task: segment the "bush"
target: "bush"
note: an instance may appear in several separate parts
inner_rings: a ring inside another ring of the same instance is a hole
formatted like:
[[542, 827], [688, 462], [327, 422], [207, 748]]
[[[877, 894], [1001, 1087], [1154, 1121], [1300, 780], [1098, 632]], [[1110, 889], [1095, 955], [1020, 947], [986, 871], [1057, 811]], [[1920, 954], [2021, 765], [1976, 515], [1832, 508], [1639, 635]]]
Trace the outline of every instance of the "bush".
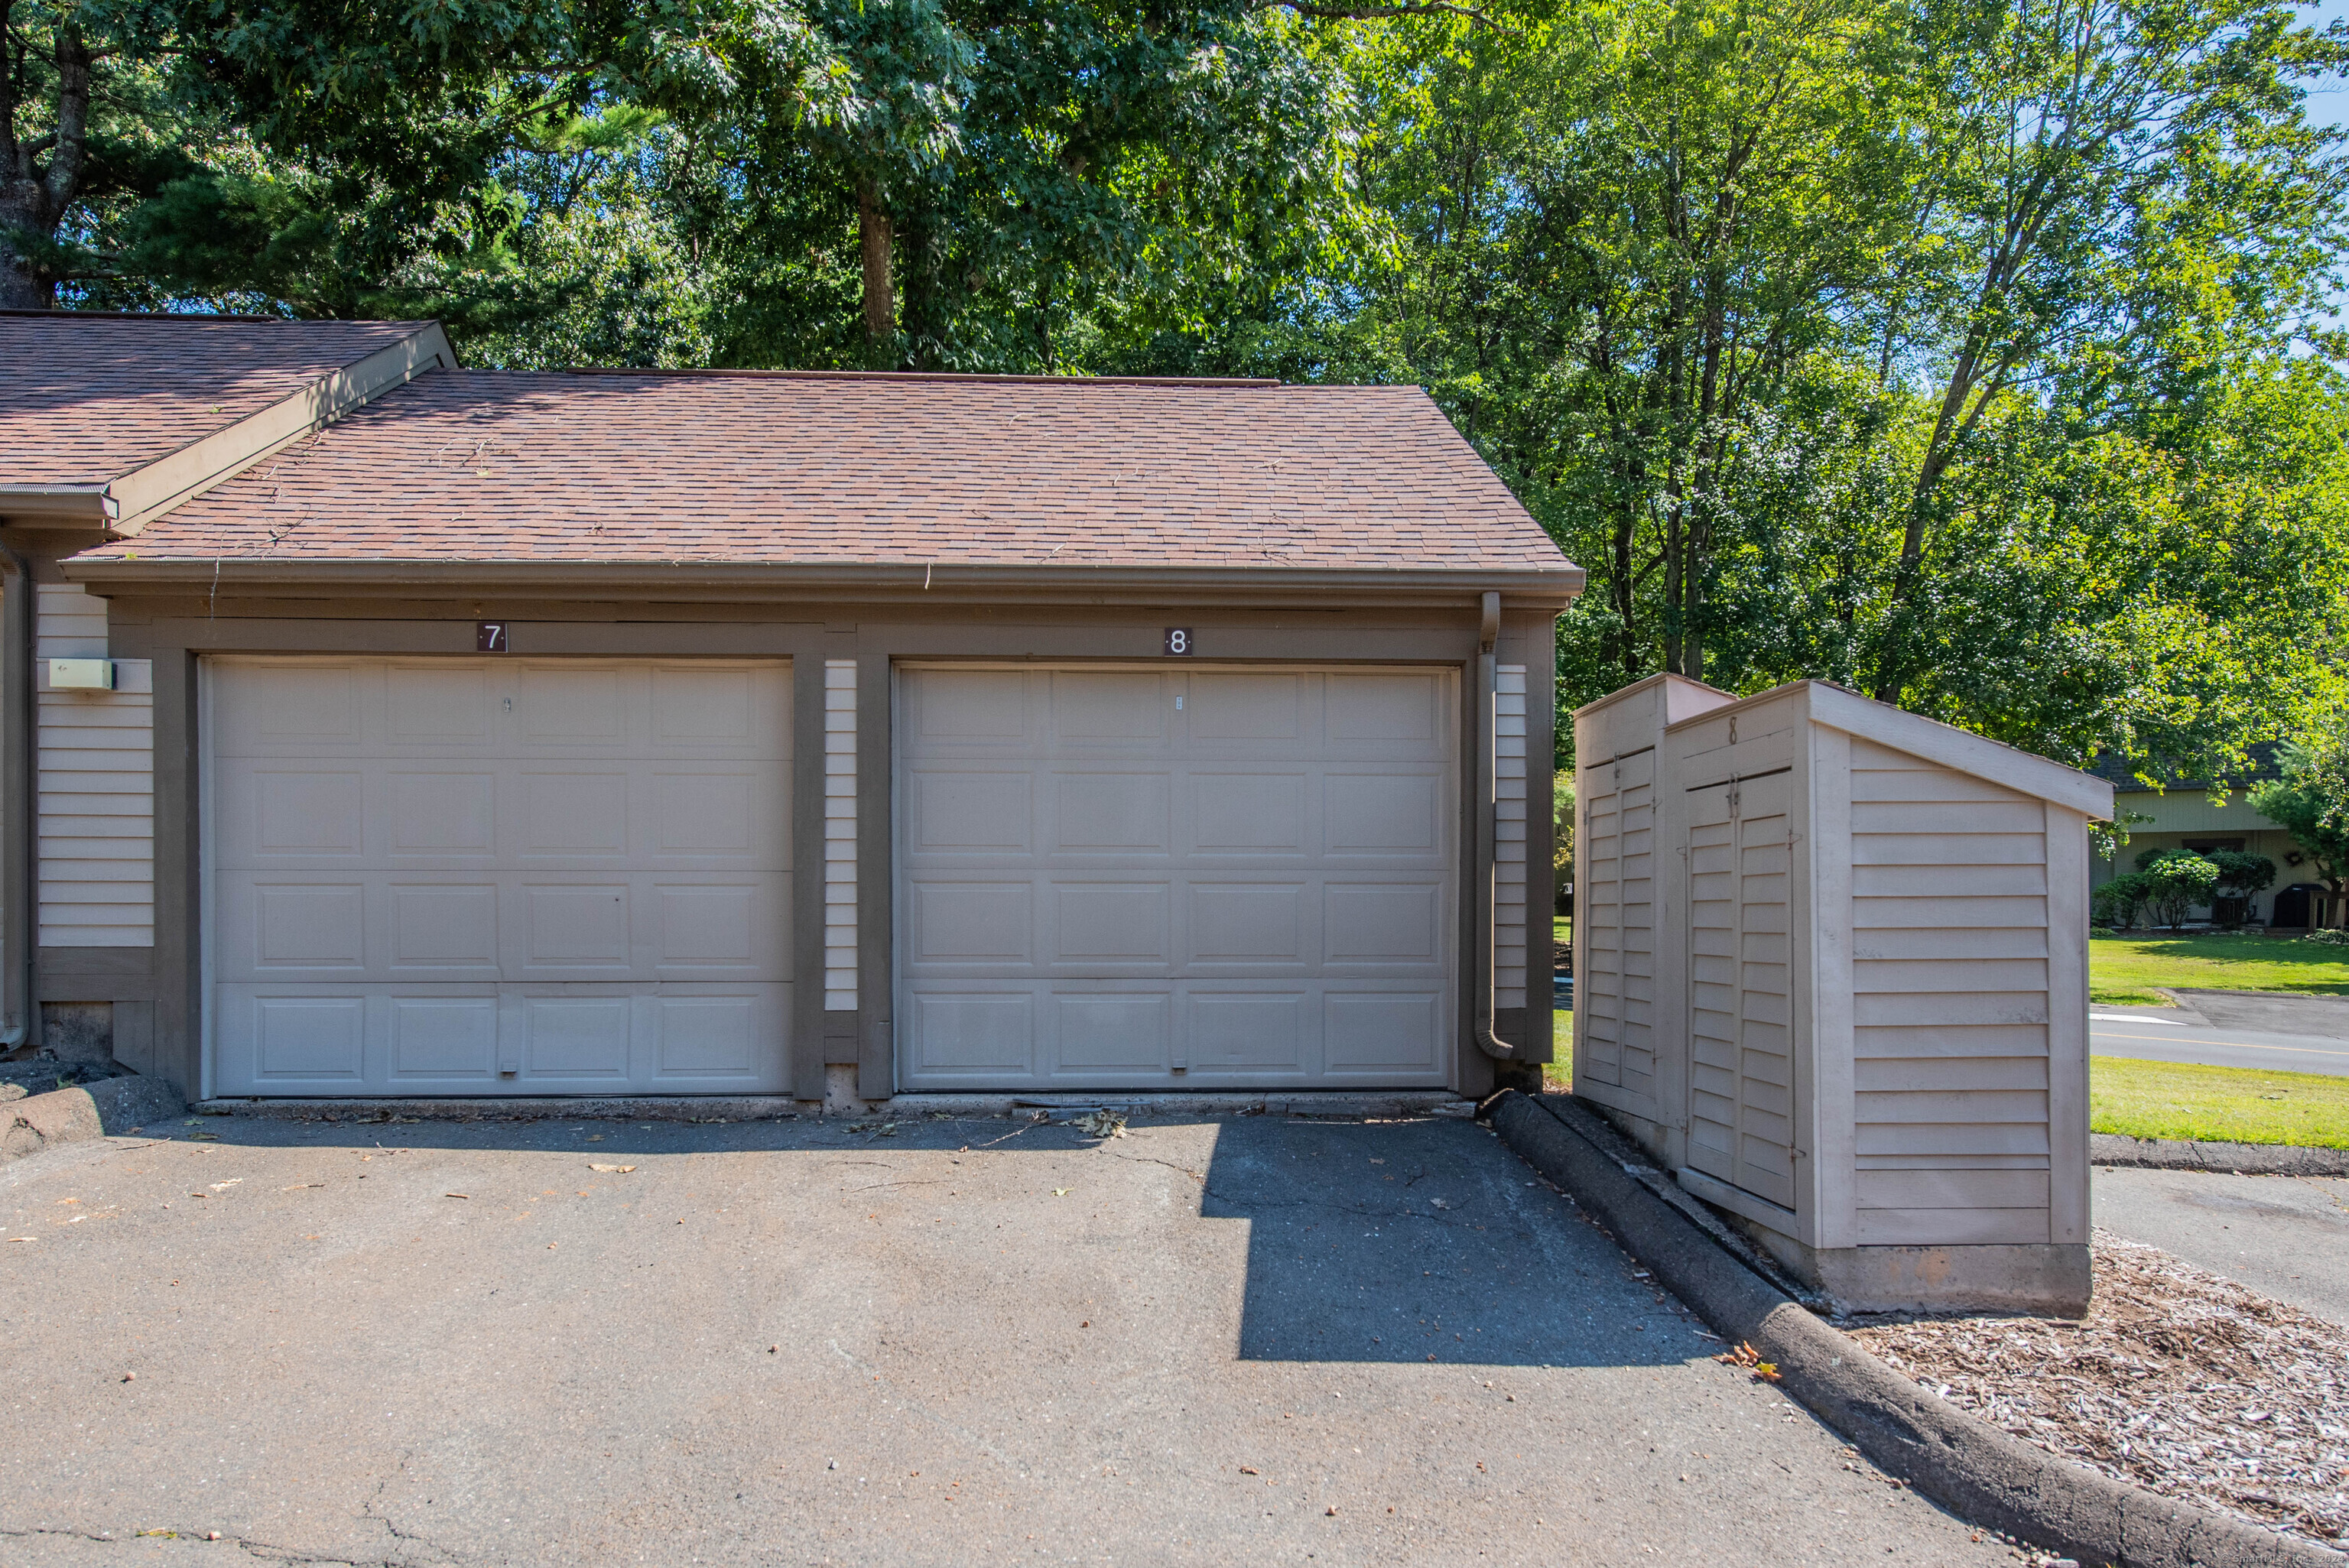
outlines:
[[2299, 940], [2331, 946], [2349, 946], [2349, 929], [2338, 928], [2314, 930], [2302, 935]]
[[2093, 899], [2093, 920], [2117, 931], [2125, 931], [2134, 927], [2152, 892], [2151, 882], [2145, 872], [2121, 873], [2095, 889]]
[[2182, 927], [2192, 906], [2210, 902], [2220, 877], [2220, 866], [2198, 854], [2180, 851], [2155, 857], [2139, 874], [2148, 882], [2147, 901], [2157, 923], [2176, 930]]
[[2220, 869], [2216, 890], [2220, 893], [2246, 896], [2270, 888], [2276, 879], [2278, 869], [2274, 861], [2266, 856], [2243, 851], [2220, 850], [2209, 852], [2206, 857]]

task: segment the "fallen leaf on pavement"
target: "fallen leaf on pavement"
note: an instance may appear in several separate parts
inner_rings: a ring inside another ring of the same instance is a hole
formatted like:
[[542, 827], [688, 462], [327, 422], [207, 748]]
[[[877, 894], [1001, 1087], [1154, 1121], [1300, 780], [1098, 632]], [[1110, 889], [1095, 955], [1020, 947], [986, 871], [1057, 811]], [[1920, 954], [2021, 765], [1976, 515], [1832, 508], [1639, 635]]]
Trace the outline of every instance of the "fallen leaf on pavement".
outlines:
[[1068, 1195], [1073, 1189], [1069, 1188], [1056, 1188], [1051, 1191], [1056, 1197]]
[[446, 1197], [460, 1199], [470, 1199], [470, 1194], [460, 1192], [451, 1191], [444, 1193]]
[[281, 1188], [280, 1191], [319, 1188], [323, 1188], [325, 1183], [296, 1183]]
[[1741, 1343], [1735, 1349], [1717, 1355], [1713, 1358], [1717, 1362], [1742, 1367], [1749, 1370], [1756, 1381], [1779, 1382], [1782, 1377], [1774, 1363], [1761, 1359], [1759, 1352], [1749, 1342]]
[[632, 1172], [637, 1169], [636, 1165], [627, 1164], [591, 1163], [588, 1168], [595, 1171], [605, 1173], [626, 1173]]

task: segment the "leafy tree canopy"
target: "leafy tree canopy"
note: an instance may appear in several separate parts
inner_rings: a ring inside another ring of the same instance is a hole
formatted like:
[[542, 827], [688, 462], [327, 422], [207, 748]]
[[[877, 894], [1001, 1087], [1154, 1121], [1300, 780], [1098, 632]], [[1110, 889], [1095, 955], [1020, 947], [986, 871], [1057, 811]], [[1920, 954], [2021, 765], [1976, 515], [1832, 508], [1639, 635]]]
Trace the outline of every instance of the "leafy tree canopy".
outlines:
[[1661, 667], [1744, 690], [1811, 675], [2074, 763], [2111, 753], [2156, 774], [2239, 778], [2253, 741], [2305, 733], [2345, 700], [2338, 654], [2349, 616], [2349, 347], [2327, 315], [2349, 236], [2349, 158], [2301, 112], [2305, 86], [2349, 67], [2349, 28], [2313, 26], [2285, 0], [1216, 0], [1181, 8], [1133, 0], [465, 0], [374, 10], [315, 0], [0, 0], [7, 36], [0, 151], [0, 302], [143, 308], [193, 302], [313, 315], [438, 315], [471, 360], [1277, 375], [1423, 384], [1591, 580], [1560, 631], [1557, 690], [1568, 707]]

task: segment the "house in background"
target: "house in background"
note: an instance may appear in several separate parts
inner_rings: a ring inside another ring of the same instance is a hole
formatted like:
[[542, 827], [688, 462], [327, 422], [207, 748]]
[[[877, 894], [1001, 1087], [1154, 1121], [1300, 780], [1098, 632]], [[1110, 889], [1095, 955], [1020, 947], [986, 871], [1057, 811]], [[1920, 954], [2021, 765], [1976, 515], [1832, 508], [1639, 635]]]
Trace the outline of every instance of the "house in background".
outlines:
[[[2247, 786], [2277, 776], [2276, 744], [2263, 743], [2252, 748], [2251, 768], [2214, 802], [2209, 781], [2183, 778], [2168, 781], [2165, 789], [2150, 789], [2124, 764], [2109, 758], [2090, 770], [2115, 785], [2116, 820], [2126, 824], [2129, 838], [2115, 860], [2093, 860], [2092, 889], [2137, 868], [2137, 859], [2151, 851], [2182, 849], [2199, 852], [2224, 850], [2263, 855], [2276, 863], [2278, 875], [2272, 887], [2251, 896], [2239, 916], [2242, 923], [2288, 930], [2307, 929], [2324, 890], [2303, 852], [2286, 830], [2258, 812], [2246, 797]], [[2193, 919], [2210, 920], [2215, 912], [2207, 904], [2193, 911]]]
[[704, 1094], [878, 1099], [904, 1090], [1490, 1090], [1504, 1068], [1549, 1059], [1552, 1009], [1527, 997], [1550, 961], [1551, 831], [1551, 661], [1556, 622], [1583, 578], [1420, 388], [1220, 381], [747, 372], [500, 373], [462, 370], [432, 325], [0, 314], [1, 630], [1, 1010], [16, 1039], [78, 1031], [197, 1098]]

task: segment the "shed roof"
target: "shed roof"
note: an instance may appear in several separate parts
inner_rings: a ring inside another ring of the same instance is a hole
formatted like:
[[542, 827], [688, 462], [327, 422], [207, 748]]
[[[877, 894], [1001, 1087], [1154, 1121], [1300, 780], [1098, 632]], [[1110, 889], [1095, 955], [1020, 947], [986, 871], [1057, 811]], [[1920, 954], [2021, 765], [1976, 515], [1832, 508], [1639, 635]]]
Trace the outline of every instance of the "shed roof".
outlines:
[[419, 377], [160, 518], [141, 535], [77, 556], [85, 567], [265, 562], [294, 569], [359, 562], [812, 564], [1339, 570], [1551, 574], [1570, 591], [1581, 575], [1419, 387], [895, 375], [452, 372]]
[[67, 312], [0, 314], [0, 482], [21, 485], [103, 484], [252, 417], [369, 356], [431, 328], [418, 322], [305, 321], [170, 315], [112, 316]]

